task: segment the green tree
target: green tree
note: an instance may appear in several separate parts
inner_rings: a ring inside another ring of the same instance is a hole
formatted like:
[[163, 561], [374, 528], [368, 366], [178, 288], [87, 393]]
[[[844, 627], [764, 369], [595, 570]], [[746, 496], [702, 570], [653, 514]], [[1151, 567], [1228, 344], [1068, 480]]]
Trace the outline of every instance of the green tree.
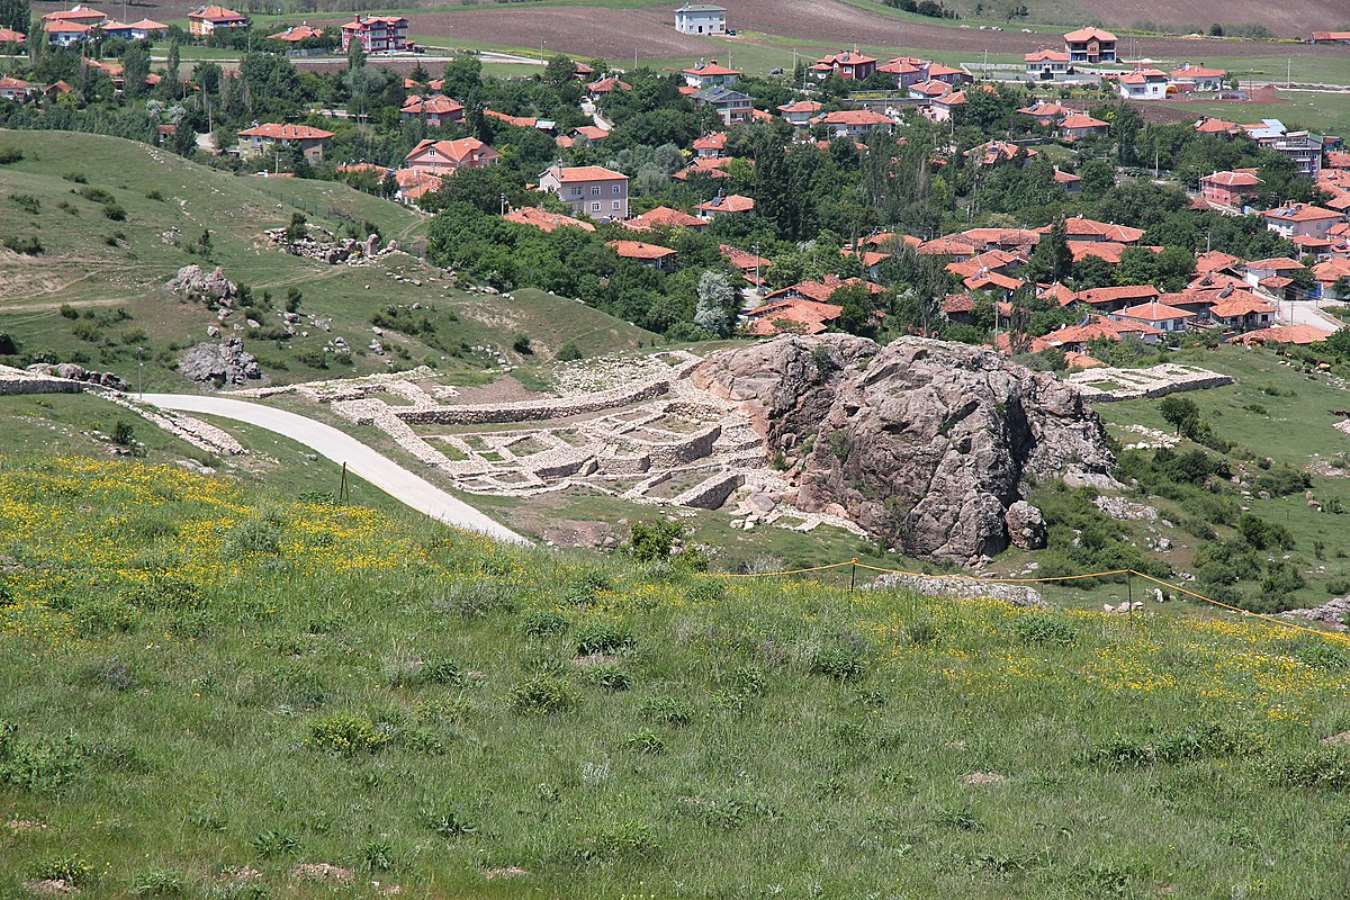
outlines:
[[469, 98], [480, 93], [482, 86], [481, 78], [482, 66], [477, 57], [469, 55], [462, 55], [454, 58], [445, 68], [443, 90], [445, 94], [467, 103]]
[[145, 48], [139, 41], [129, 46], [123, 57], [124, 75], [125, 81], [123, 90], [126, 96], [133, 99], [141, 96], [146, 90], [146, 79], [149, 74], [150, 66], [149, 54]]
[[1159, 406], [1159, 412], [1165, 421], [1174, 427], [1178, 435], [1188, 435], [1194, 432], [1200, 423], [1200, 412], [1198, 406], [1188, 398], [1173, 395], [1169, 395], [1162, 400]]
[[0, 0], [0, 28], [6, 28], [30, 35], [30, 39], [35, 36], [29, 34], [32, 30], [31, 12], [29, 0]]
[[693, 321], [698, 326], [715, 337], [725, 337], [730, 333], [736, 295], [725, 272], [706, 270], [700, 277], [698, 284], [698, 299]]
[[1066, 280], [1073, 272], [1073, 255], [1067, 243], [1067, 232], [1062, 219], [1055, 223], [1050, 232], [1040, 240], [1033, 251], [1028, 263], [1027, 270], [1028, 278], [1040, 283]]
[[366, 56], [363, 44], [359, 39], [353, 38], [349, 43], [347, 55], [347, 65], [348, 71], [360, 69], [366, 65]]
[[180, 84], [180, 66], [181, 60], [178, 39], [173, 39], [169, 47], [164, 79], [162, 83], [164, 96], [175, 100], [178, 96]]
[[830, 303], [843, 307], [837, 323], [839, 328], [851, 334], [870, 337], [875, 335], [877, 328], [876, 310], [871, 292], [865, 284], [850, 284], [836, 290], [830, 299]]

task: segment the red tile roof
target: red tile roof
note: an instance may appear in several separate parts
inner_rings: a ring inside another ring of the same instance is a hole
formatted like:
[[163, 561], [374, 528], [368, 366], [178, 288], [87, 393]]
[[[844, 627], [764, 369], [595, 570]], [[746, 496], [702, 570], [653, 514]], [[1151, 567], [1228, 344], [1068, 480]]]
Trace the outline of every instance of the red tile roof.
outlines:
[[17, 44], [25, 42], [26, 38], [24, 33], [12, 29], [0, 27], [0, 44], [9, 43]]
[[1305, 345], [1324, 341], [1329, 337], [1330, 333], [1308, 325], [1282, 325], [1252, 331], [1229, 338], [1230, 342], [1250, 345], [1258, 343], [1283, 343]]
[[745, 328], [750, 334], [772, 335], [784, 332], [816, 334], [826, 331], [828, 323], [838, 318], [844, 309], [840, 306], [799, 298], [793, 298], [779, 302], [766, 304], [746, 313], [750, 321]]
[[756, 204], [754, 198], [733, 194], [716, 197], [712, 200], [700, 204], [696, 207], [701, 211], [713, 213], [739, 213], [751, 211], [755, 209]]
[[633, 88], [627, 83], [622, 81], [616, 77], [610, 76], [590, 83], [587, 86], [588, 92], [600, 94], [612, 92], [616, 90], [625, 91], [629, 91]]
[[1206, 182], [1226, 187], [1252, 187], [1262, 184], [1262, 180], [1250, 172], [1232, 171], [1218, 171], [1201, 178], [1201, 182]]
[[1119, 302], [1123, 300], [1145, 300], [1160, 296], [1161, 292], [1155, 287], [1151, 285], [1124, 285], [1089, 289], [1076, 292], [1074, 299], [1091, 305]]
[[668, 248], [639, 241], [621, 240], [613, 240], [605, 243], [610, 247], [622, 258], [641, 260], [660, 260], [676, 254], [674, 249]]
[[622, 180], [627, 181], [627, 175], [599, 166], [580, 166], [578, 167], [555, 167], [551, 171], [555, 172], [560, 182], [567, 183], [613, 180]]
[[740, 71], [719, 65], [715, 59], [704, 65], [686, 68], [681, 71], [684, 73], [702, 77], [717, 76], [724, 76], [741, 75]]
[[696, 150], [721, 150], [726, 148], [728, 135], [724, 132], [714, 132], [700, 136], [694, 141], [692, 146]]
[[491, 109], [485, 109], [484, 114], [489, 117], [514, 127], [535, 128], [538, 122], [537, 117], [517, 116], [511, 115]]
[[247, 21], [247, 17], [236, 11], [216, 5], [209, 5], [191, 11], [188, 15], [188, 19], [195, 19], [217, 23]]
[[1303, 222], [1342, 218], [1341, 214], [1331, 210], [1308, 204], [1295, 203], [1265, 211], [1261, 215], [1268, 219], [1282, 221]]
[[631, 230], [646, 231], [656, 227], [664, 227], [671, 228], [678, 227], [699, 228], [706, 227], [706, 221], [678, 210], [664, 206], [659, 206], [649, 211], [622, 223]]
[[333, 132], [309, 126], [301, 125], [273, 123], [265, 123], [239, 132], [240, 137], [256, 137], [273, 140], [325, 140], [334, 136]]
[[1196, 272], [1200, 274], [1229, 268], [1242, 262], [1241, 258], [1216, 250], [1212, 250], [1198, 254], [1196, 258]]
[[868, 109], [859, 110], [841, 110], [829, 112], [818, 118], [818, 122], [827, 125], [839, 125], [853, 127], [892, 125], [892, 120], [886, 116]]
[[1084, 114], [1075, 114], [1068, 115], [1059, 122], [1059, 127], [1066, 129], [1109, 128], [1109, 123]]
[[423, 97], [416, 95], [412, 95], [407, 98], [401, 112], [406, 114], [415, 115], [448, 116], [464, 110], [464, 106], [458, 101], [440, 94]]
[[535, 207], [523, 207], [509, 212], [502, 216], [504, 221], [534, 227], [549, 234], [561, 227], [574, 227], [592, 233], [596, 227], [590, 223], [562, 214]]
[[1280, 257], [1251, 261], [1245, 264], [1248, 271], [1258, 270], [1281, 271], [1303, 269], [1302, 263], [1287, 257]]
[[1046, 48], [1030, 53], [1024, 54], [1024, 61], [1029, 62], [1040, 62], [1044, 61], [1053, 62], [1067, 62], [1071, 59], [1067, 52]]
[[1096, 40], [1100, 42], [1114, 42], [1118, 40], [1114, 34], [1094, 26], [1088, 26], [1064, 34], [1065, 41], [1075, 43]]
[[776, 108], [781, 112], [787, 114], [813, 114], [817, 112], [823, 107], [819, 102], [808, 100], [799, 100], [792, 103], [781, 105]]
[[1113, 316], [1120, 316], [1150, 322], [1156, 322], [1192, 318], [1194, 313], [1155, 301], [1141, 304], [1112, 313]]

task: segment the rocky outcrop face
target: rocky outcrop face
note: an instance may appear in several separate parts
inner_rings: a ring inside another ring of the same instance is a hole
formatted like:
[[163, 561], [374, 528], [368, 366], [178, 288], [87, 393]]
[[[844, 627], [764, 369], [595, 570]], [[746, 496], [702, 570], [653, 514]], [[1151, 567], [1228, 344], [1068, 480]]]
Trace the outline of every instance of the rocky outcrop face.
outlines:
[[241, 384], [249, 380], [261, 379], [262, 374], [260, 366], [255, 356], [244, 351], [242, 338], [231, 337], [220, 343], [199, 343], [186, 350], [180, 360], [178, 368], [181, 374], [193, 381], [212, 384], [218, 387]]
[[293, 237], [287, 228], [282, 227], [265, 231], [267, 239], [288, 254], [319, 260], [335, 266], [340, 263], [357, 264], [367, 262], [384, 252], [392, 252], [397, 246], [393, 243], [381, 251], [379, 235], [371, 234], [362, 242], [348, 238], [337, 239], [329, 231], [317, 230], [318, 238], [307, 233], [303, 236]]
[[1018, 548], [1029, 550], [1045, 548], [1047, 536], [1046, 526], [1041, 510], [1023, 500], [1018, 500], [1009, 506], [1005, 516], [1005, 522], [1011, 543]]
[[208, 273], [199, 266], [192, 264], [180, 268], [176, 274], [166, 285], [169, 290], [183, 295], [189, 298], [221, 303], [226, 305], [238, 295], [238, 287], [226, 278], [221, 267], [217, 267]]
[[[806, 510], [845, 515], [874, 535], [912, 555], [970, 564], [1000, 552], [1010, 543], [1008, 509], [1022, 499], [1028, 478], [1056, 478], [1068, 472], [1104, 476], [1113, 464], [1101, 423], [1075, 388], [1046, 373], [1035, 373], [990, 350], [920, 338], [902, 338], [882, 348], [869, 340], [843, 335], [786, 336], [750, 347], [714, 353], [691, 374], [695, 385], [742, 405], [773, 454], [779, 454], [797, 488], [793, 503]], [[1033, 507], [1019, 507], [1012, 517], [1020, 540], [1037, 539]]]
[[58, 364], [34, 364], [27, 367], [26, 371], [37, 374], [66, 379], [110, 388], [115, 390], [126, 391], [128, 386], [126, 381], [112, 372], [89, 370], [77, 364], [71, 363], [60, 363]]

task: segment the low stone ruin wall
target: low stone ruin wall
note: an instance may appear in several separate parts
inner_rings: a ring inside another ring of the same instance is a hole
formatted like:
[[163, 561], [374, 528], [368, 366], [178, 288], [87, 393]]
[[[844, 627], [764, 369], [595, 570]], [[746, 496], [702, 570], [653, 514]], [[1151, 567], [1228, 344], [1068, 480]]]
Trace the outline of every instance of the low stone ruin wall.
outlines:
[[14, 395], [60, 393], [80, 393], [84, 387], [81, 383], [73, 380], [27, 372], [23, 370], [0, 365], [0, 395]]
[[1170, 363], [1141, 369], [1097, 368], [1073, 373], [1065, 380], [1079, 387], [1089, 402], [1110, 402], [1146, 398], [1158, 398], [1172, 393], [1215, 388], [1235, 383], [1232, 377], [1208, 370]]
[[478, 424], [497, 424], [554, 419], [619, 407], [665, 395], [670, 389], [669, 381], [661, 380], [638, 385], [568, 398], [551, 398], [506, 404], [469, 404], [458, 406], [442, 406], [429, 409], [401, 409], [391, 406], [391, 411], [396, 417], [409, 424], [463, 425]]

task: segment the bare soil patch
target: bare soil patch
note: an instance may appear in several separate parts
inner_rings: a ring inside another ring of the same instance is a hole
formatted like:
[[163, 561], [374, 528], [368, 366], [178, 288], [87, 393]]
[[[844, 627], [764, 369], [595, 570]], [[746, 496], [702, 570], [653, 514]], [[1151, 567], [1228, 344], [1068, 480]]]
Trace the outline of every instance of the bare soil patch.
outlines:
[[457, 395], [449, 402], [455, 405], [471, 405], [516, 402], [540, 398], [545, 395], [530, 390], [513, 377], [508, 375], [486, 385], [469, 387], [456, 387]]
[[714, 44], [675, 31], [673, 9], [617, 9], [578, 7], [513, 7], [506, 9], [418, 14], [414, 19], [412, 30], [420, 34], [479, 42], [488, 42], [517, 47], [538, 47], [542, 39], [546, 50], [559, 50], [619, 60], [631, 59], [635, 50], [643, 57], [667, 57], [706, 54]]
[[1216, 22], [1227, 25], [1248, 24], [1264, 25], [1277, 35], [1307, 37], [1313, 30], [1335, 30], [1345, 24], [1347, 12], [1343, 0], [1298, 0], [1277, 4], [1261, 0], [1230, 0], [1220, 5], [1202, 0], [1175, 0], [1169, 3], [1159, 3], [1155, 0], [1077, 0], [1090, 14], [1085, 21], [1100, 21], [1108, 25], [1128, 26], [1145, 21], [1180, 29], [1193, 26], [1205, 27]]

